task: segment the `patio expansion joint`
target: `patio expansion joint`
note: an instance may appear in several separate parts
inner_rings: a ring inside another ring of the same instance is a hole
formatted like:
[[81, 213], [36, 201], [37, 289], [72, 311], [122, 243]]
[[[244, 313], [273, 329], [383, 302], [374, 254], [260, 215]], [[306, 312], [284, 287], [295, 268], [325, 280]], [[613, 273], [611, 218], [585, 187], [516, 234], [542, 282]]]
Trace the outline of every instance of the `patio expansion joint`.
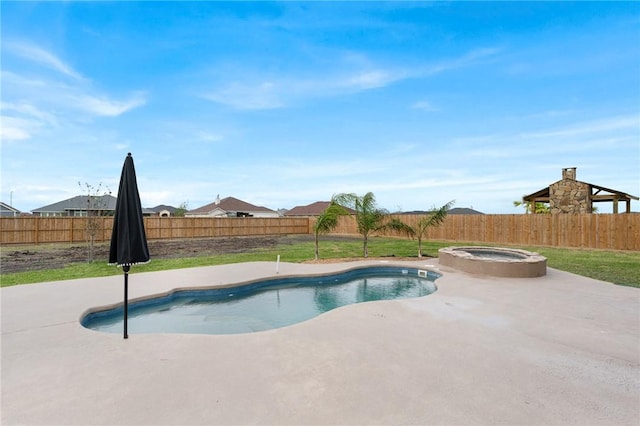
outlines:
[[44, 329], [55, 327], [63, 325], [72, 324], [79, 322], [77, 321], [66, 321], [68, 322], [64, 322], [44, 325], [31, 327], [17, 330], [7, 331], [8, 332], [2, 331], [1, 335], [9, 335], [26, 332], [31, 330]]

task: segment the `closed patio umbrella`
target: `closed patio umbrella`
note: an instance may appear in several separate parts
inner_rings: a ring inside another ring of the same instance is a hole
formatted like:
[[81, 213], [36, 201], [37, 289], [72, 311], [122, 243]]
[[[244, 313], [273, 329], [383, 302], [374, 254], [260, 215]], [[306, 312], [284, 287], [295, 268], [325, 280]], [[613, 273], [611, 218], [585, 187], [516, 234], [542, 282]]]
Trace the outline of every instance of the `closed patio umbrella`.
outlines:
[[123, 166], [116, 203], [109, 255], [109, 264], [114, 264], [123, 268], [124, 274], [124, 338], [128, 339], [127, 326], [128, 304], [128, 275], [131, 265], [148, 262], [150, 258], [146, 237], [133, 159], [129, 152]]

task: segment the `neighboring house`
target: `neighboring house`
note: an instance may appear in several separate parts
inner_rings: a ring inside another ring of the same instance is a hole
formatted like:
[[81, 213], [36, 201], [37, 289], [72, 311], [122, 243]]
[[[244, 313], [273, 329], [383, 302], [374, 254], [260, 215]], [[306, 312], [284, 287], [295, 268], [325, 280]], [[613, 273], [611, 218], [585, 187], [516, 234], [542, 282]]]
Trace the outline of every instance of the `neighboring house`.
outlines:
[[0, 217], [16, 217], [21, 215], [22, 213], [17, 209], [3, 202], [0, 202]]
[[278, 212], [261, 206], [256, 206], [233, 197], [227, 197], [222, 200], [218, 195], [214, 202], [185, 213], [185, 217], [279, 217]]
[[[447, 215], [474, 214], [485, 214], [475, 210], [471, 208], [454, 208], [447, 210]], [[411, 211], [407, 212], [398, 212], [393, 214], [419, 215], [427, 215], [433, 213], [433, 211]]]
[[[330, 201], [318, 201], [308, 205], [302, 206], [297, 206], [287, 211], [283, 216], [290, 217], [294, 216], [301, 217], [320, 216], [327, 208], [331, 203]], [[349, 208], [345, 209], [351, 214], [356, 214], [355, 210]]]
[[153, 215], [163, 217], [169, 217], [174, 215], [177, 209], [176, 207], [165, 205], [159, 205], [157, 206], [152, 208], [146, 209], [153, 213], [151, 214]]
[[475, 214], [483, 215], [484, 213], [478, 211], [473, 209], [474, 208], [453, 208], [447, 211], [448, 216], [449, 215], [463, 214], [464, 215], [477, 215]]
[[64, 216], [75, 216], [80, 217], [87, 216], [87, 211], [96, 212], [100, 215], [111, 215], [115, 212], [116, 198], [110, 195], [103, 195], [101, 196], [78, 196], [52, 204], [32, 210], [33, 215], [45, 217]]
[[626, 213], [631, 213], [631, 200], [639, 200], [638, 197], [619, 191], [588, 183], [576, 180], [576, 168], [562, 168], [562, 179], [538, 191], [523, 197], [523, 202], [530, 202], [532, 206], [539, 202], [549, 204], [550, 213], [554, 214], [561, 213], [592, 213], [593, 209], [593, 203], [598, 202], [613, 202], [613, 213], [618, 213], [618, 204], [621, 200], [626, 203]]
[[142, 207], [142, 215], [145, 216], [158, 216], [158, 213], [152, 209]]
[[319, 201], [303, 206], [297, 206], [287, 211], [284, 216], [288, 217], [295, 216], [319, 216], [330, 205], [330, 201]]

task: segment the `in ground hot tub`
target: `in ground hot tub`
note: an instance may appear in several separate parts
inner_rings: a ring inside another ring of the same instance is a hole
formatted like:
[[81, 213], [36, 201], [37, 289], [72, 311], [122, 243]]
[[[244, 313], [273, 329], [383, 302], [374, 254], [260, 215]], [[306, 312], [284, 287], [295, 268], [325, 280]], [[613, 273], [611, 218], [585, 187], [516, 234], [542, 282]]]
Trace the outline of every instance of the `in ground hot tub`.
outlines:
[[546, 275], [546, 258], [536, 253], [518, 249], [514, 249], [490, 247], [472, 246], [470, 247], [447, 247], [439, 250], [439, 263], [465, 272], [501, 277], [538, 277]]

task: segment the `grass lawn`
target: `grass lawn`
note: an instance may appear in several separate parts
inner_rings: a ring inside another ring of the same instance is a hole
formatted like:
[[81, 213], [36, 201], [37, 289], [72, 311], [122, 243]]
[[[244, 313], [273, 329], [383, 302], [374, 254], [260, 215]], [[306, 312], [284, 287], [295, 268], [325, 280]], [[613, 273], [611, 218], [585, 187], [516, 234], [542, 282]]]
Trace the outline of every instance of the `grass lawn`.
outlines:
[[[527, 247], [522, 248], [537, 252], [548, 258], [549, 267], [616, 284], [640, 288], [640, 252], [633, 252]], [[182, 258], [178, 259], [154, 259], [148, 264], [135, 266], [135, 272], [145, 272], [255, 261], [275, 261], [279, 254], [282, 262], [301, 262], [313, 259], [314, 253], [314, 242], [300, 242], [293, 244], [280, 244], [276, 248], [252, 250], [244, 253]], [[0, 275], [0, 283], [2, 287], [24, 284], [80, 278], [98, 277], [121, 274], [121, 269], [107, 265], [105, 261], [95, 261], [91, 263], [79, 263], [68, 265], [63, 268], [43, 271], [24, 272]], [[370, 239], [369, 244], [369, 256], [374, 257], [385, 256], [408, 257], [417, 257], [417, 241], [383, 237]], [[320, 257], [327, 259], [353, 258], [362, 257], [362, 241], [356, 238], [342, 241], [320, 241]], [[470, 245], [463, 243], [441, 242], [425, 242], [423, 246], [423, 254], [437, 258], [439, 248], [455, 245]]]

